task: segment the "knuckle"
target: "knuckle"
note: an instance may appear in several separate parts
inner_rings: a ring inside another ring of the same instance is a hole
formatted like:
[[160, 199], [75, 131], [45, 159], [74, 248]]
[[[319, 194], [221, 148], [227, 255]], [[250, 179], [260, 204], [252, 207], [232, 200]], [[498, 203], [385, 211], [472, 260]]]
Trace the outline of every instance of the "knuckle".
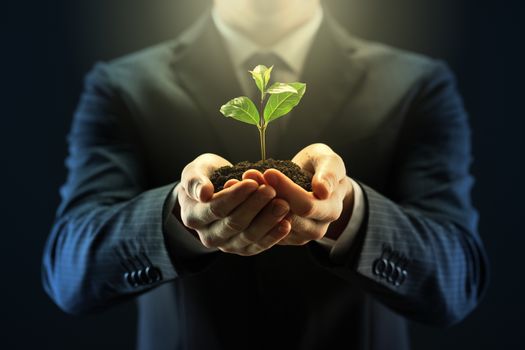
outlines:
[[199, 227], [200, 226], [200, 222], [199, 221], [196, 217], [192, 216], [184, 215], [185, 216], [181, 216], [182, 221], [185, 226], [190, 228], [195, 229]]
[[228, 253], [233, 254], [237, 252], [233, 249], [229, 247], [225, 247], [221, 246], [222, 247], [217, 247], [219, 250], [225, 253]]
[[209, 212], [211, 216], [216, 218], [223, 219], [227, 216], [227, 213], [223, 212], [216, 204], [210, 204], [208, 207]]
[[202, 244], [206, 246], [208, 248], [212, 248], [219, 247], [220, 245], [223, 241], [220, 237], [207, 234], [209, 235], [205, 235], [201, 236], [201, 240]]
[[241, 232], [242, 231], [246, 228], [245, 224], [241, 223], [230, 217], [228, 217], [224, 219], [224, 224], [227, 229], [231, 231], [237, 232]]
[[207, 248], [213, 248], [215, 247], [211, 244], [211, 240], [205, 236], [201, 236], [200, 239], [202, 244]]
[[314, 206], [312, 202], [308, 202], [303, 208], [302, 207], [299, 213], [297, 213], [297, 214], [302, 217], [308, 217], [312, 215], [314, 211]]
[[217, 247], [221, 252], [226, 253], [233, 254], [237, 254], [237, 251], [234, 249], [230, 247], [222, 246], [224, 247]]
[[250, 250], [248, 250], [248, 247], [239, 248], [237, 247], [234, 248], [233, 246], [222, 246], [218, 247], [218, 249], [226, 253], [235, 254], [241, 256], [249, 256], [254, 255], [254, 252]]
[[268, 247], [272, 245], [278, 241], [283, 239], [282, 234], [276, 226], [275, 228], [270, 231], [263, 239], [261, 243], [264, 247]]
[[330, 223], [335, 221], [339, 218], [339, 214], [336, 212], [331, 212], [325, 216], [325, 221], [330, 222]]
[[242, 244], [246, 246], [254, 244], [255, 242], [252, 238], [248, 237], [250, 236], [244, 232], [243, 232], [239, 234], [237, 238], [241, 244]]
[[244, 256], [252, 256], [257, 254], [264, 250], [265, 249], [261, 249], [258, 245], [254, 244], [253, 244], [249, 246], [245, 248], [245, 249], [243, 252]]

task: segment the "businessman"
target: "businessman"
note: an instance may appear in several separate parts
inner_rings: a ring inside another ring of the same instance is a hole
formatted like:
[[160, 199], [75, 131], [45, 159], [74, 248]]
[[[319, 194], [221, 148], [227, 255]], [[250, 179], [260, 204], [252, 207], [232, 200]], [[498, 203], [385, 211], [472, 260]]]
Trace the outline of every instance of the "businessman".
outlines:
[[[473, 180], [469, 171], [471, 152], [467, 117], [450, 71], [443, 62], [350, 36], [324, 9], [318, 0], [215, 0], [211, 9], [177, 39], [107, 63], [98, 63], [88, 76], [69, 134], [68, 178], [61, 190], [62, 200], [43, 256], [43, 284], [49, 296], [66, 312], [78, 314], [100, 310], [134, 297], [139, 311], [137, 344], [139, 349], [265, 349], [272, 348], [309, 349], [341, 348], [362, 349], [408, 349], [407, 319], [444, 327], [459, 322], [476, 307], [487, 285], [487, 259], [477, 231], [477, 213], [469, 199]], [[257, 129], [220, 116], [219, 107], [234, 96], [254, 94], [248, 70], [259, 64], [274, 65], [276, 81], [306, 81], [308, 89], [301, 105], [288, 117], [277, 119], [268, 130], [267, 152], [275, 159], [291, 159], [312, 176], [312, 192], [306, 192], [277, 170], [247, 171], [241, 180], [232, 180], [217, 194], [208, 178], [215, 168], [243, 160], [258, 160]]]

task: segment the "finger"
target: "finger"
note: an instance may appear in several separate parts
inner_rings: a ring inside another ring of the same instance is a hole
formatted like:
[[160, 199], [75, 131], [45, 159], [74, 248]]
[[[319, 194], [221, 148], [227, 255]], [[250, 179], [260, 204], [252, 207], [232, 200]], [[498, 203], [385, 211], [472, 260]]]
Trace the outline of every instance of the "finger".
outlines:
[[227, 180], [223, 186], [223, 190], [224, 189], [228, 188], [239, 182], [239, 180], [235, 179], [229, 179], [228, 182]]
[[225, 159], [217, 155], [209, 153], [201, 155], [198, 157], [184, 168], [181, 175], [181, 185], [185, 190], [188, 196], [196, 200], [204, 202], [208, 201], [212, 198], [214, 191], [213, 185], [209, 179], [214, 170], [223, 166], [231, 166], [231, 163]]
[[[231, 237], [238, 234], [246, 229], [257, 215], [276, 195], [276, 193], [274, 189], [266, 185], [262, 185], [253, 193], [239, 206], [229, 213], [229, 215], [223, 219], [212, 223], [209, 232], [214, 235], [220, 236], [226, 241]], [[250, 182], [254, 180], [246, 180]]]
[[204, 184], [203, 182], [200, 186], [198, 185], [195, 190], [195, 194], [197, 199], [201, 202], [207, 202], [213, 197], [214, 191], [214, 187], [210, 180], [209, 179], [205, 179]]
[[247, 229], [237, 235], [232, 237], [226, 244], [233, 249], [239, 250], [251, 244], [256, 243], [260, 240], [274, 227], [278, 224], [288, 215], [290, 208], [287, 202], [281, 199], [275, 198], [254, 218]]
[[303, 218], [297, 215], [293, 215], [287, 218], [291, 223], [292, 231], [288, 239], [293, 240], [297, 242], [308, 241], [321, 239], [325, 235], [330, 223], [328, 222], [321, 221]]
[[206, 176], [193, 172], [191, 173], [186, 173], [181, 180], [181, 186], [189, 197], [197, 201], [206, 202], [210, 200], [213, 195], [214, 187], [210, 180]]
[[320, 143], [316, 143], [303, 148], [291, 161], [296, 163], [305, 171], [312, 174], [312, 187], [314, 195], [320, 199], [327, 199], [333, 191], [337, 183], [346, 176], [346, 171], [343, 159], [327, 145]]
[[243, 175], [242, 176], [243, 179], [251, 179], [258, 182], [260, 185], [265, 184], [266, 184], [263, 174], [259, 171], [255, 169], [250, 169], [246, 171], [245, 171]]
[[267, 183], [274, 188], [278, 194], [278, 197], [283, 199], [290, 204], [291, 211], [301, 216], [308, 216], [314, 209], [314, 198], [313, 194], [306, 191], [301, 187], [295, 183], [285, 175], [276, 169], [269, 169], [264, 172], [264, 177]]
[[283, 199], [288, 202], [291, 208], [291, 212], [305, 218], [314, 219], [320, 221], [333, 221], [338, 218], [342, 210], [343, 200], [346, 189], [343, 179], [337, 188], [328, 199], [322, 200], [317, 199], [311, 192], [306, 192], [305, 190], [279, 171], [275, 169], [268, 169], [264, 174], [266, 180], [270, 186], [274, 187], [277, 192], [278, 197]]
[[300, 237], [296, 232], [292, 230], [289, 234], [277, 243], [279, 245], [286, 245], [299, 246], [307, 244], [310, 240]]
[[243, 180], [217, 193], [215, 193], [210, 201], [206, 203], [198, 202], [189, 197], [193, 200], [186, 205], [181, 204], [181, 214], [185, 220], [196, 227], [194, 227], [187, 225], [188, 227], [196, 229], [201, 228], [227, 216], [233, 210], [248, 198], [251, 194], [257, 190], [258, 184], [252, 180]]
[[329, 156], [335, 153], [328, 145], [320, 143], [315, 143], [305, 147], [295, 155], [292, 161], [300, 166], [303, 170], [311, 175], [313, 175], [315, 171], [314, 164], [314, 159], [321, 157]]
[[283, 220], [268, 232], [262, 239], [255, 243], [249, 245], [244, 248], [244, 255], [254, 255], [267, 250], [278, 243], [289, 235], [291, 228], [290, 224], [287, 220]]
[[339, 183], [346, 175], [346, 171], [343, 160], [336, 154], [332, 153], [331, 155], [319, 157], [313, 157], [312, 162], [314, 169], [314, 175], [312, 179], [312, 188], [315, 196], [320, 199], [325, 199], [329, 198]]

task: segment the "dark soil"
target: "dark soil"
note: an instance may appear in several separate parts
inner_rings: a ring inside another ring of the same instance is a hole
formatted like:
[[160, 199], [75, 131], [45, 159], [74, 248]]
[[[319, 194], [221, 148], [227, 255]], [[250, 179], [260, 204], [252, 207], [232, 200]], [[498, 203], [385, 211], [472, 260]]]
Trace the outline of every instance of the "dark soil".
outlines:
[[307, 191], [311, 191], [311, 180], [308, 174], [301, 169], [298, 165], [288, 160], [275, 160], [270, 158], [264, 161], [259, 161], [255, 163], [246, 161], [239, 162], [232, 167], [228, 166], [222, 167], [216, 170], [212, 175], [210, 179], [214, 186], [216, 193], [223, 189], [223, 186], [228, 180], [233, 179], [242, 180], [242, 176], [244, 172], [250, 169], [254, 169], [259, 170], [262, 174], [266, 170], [272, 168], [279, 170], [297, 184]]

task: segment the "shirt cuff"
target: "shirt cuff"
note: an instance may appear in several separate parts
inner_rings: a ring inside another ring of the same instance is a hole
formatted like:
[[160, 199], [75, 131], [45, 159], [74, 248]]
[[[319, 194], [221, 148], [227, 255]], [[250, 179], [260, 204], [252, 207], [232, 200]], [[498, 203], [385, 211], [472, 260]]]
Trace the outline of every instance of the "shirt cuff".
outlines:
[[165, 229], [168, 235], [167, 240], [172, 254], [178, 258], [178, 260], [190, 260], [200, 255], [206, 254], [219, 251], [217, 248], [208, 248], [203, 245], [179, 220], [173, 212], [174, 209], [178, 201], [178, 190], [180, 183], [174, 187], [174, 188], [166, 203], [166, 215], [164, 223]]
[[341, 263], [346, 255], [350, 250], [353, 241], [362, 224], [365, 212], [365, 205], [363, 195], [363, 191], [358, 183], [351, 179], [350, 178], [353, 188], [354, 196], [354, 200], [351, 218], [350, 219], [346, 227], [338, 238], [334, 240], [327, 237], [324, 237], [317, 241], [328, 253], [329, 251], [330, 260], [335, 263]]

